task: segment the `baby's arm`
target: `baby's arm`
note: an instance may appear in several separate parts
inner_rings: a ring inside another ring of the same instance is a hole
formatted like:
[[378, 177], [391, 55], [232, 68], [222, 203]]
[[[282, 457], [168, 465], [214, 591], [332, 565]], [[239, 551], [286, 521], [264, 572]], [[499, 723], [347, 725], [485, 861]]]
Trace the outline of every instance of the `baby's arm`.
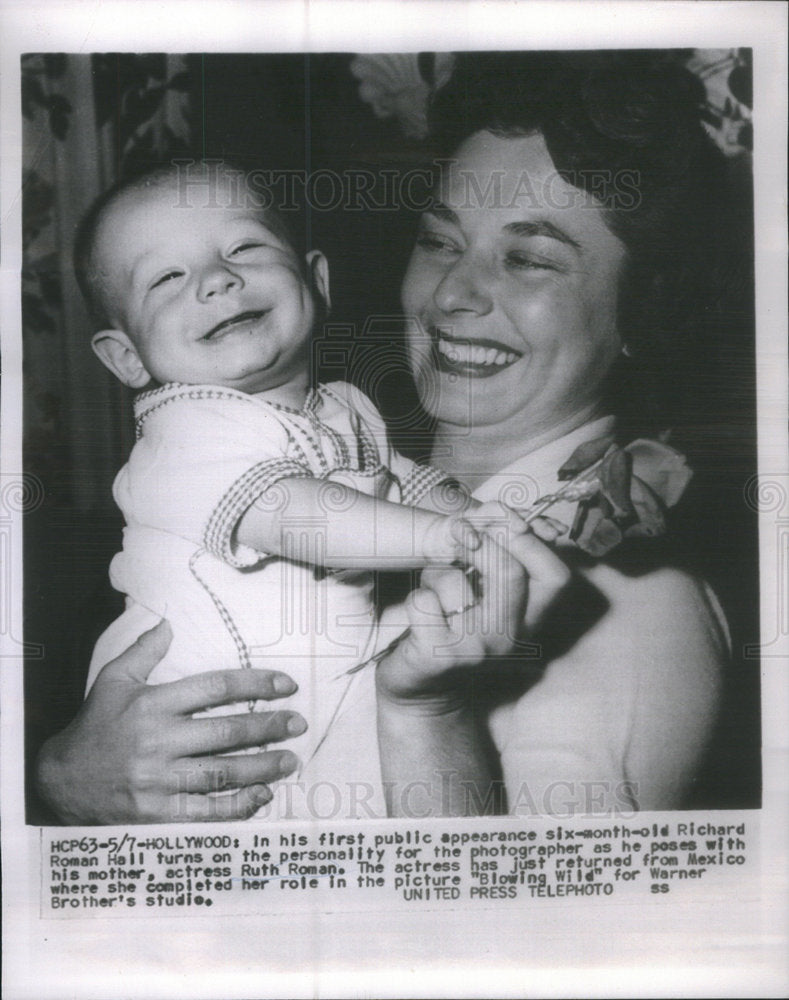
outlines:
[[[462, 515], [464, 521], [472, 525], [475, 530], [498, 534], [497, 542], [506, 546], [506, 533], [517, 536], [526, 532], [529, 528], [515, 510], [498, 501], [481, 502], [470, 495], [464, 486], [451, 480], [447, 480], [425, 493], [418, 501], [418, 506], [424, 509], [447, 515]], [[543, 537], [542, 530], [547, 520], [560, 528], [566, 527], [551, 519], [541, 518], [536, 526], [538, 536]], [[548, 541], [555, 540], [557, 532], [551, 528], [548, 532]]]
[[337, 483], [307, 478], [290, 477], [282, 479], [243, 514], [236, 529], [236, 541], [252, 549], [327, 568], [397, 570], [465, 561], [469, 550], [477, 547], [480, 541], [473, 529], [462, 518], [376, 499]]

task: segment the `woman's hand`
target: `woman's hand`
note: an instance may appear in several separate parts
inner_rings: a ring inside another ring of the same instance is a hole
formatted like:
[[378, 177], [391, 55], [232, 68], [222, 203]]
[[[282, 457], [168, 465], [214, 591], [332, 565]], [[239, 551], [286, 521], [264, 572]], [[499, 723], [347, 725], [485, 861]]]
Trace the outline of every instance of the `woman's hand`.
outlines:
[[476, 582], [458, 569], [423, 571], [420, 588], [411, 593], [405, 605], [411, 632], [378, 666], [377, 681], [380, 696], [391, 699], [402, 699], [451, 696], [458, 677], [456, 668], [477, 666], [489, 658], [517, 655], [518, 647], [525, 643], [571, 576], [564, 562], [543, 542], [555, 540], [562, 528], [545, 519], [534, 523], [535, 532], [520, 528], [507, 514], [498, 531], [482, 536], [482, 545], [471, 556]]
[[[68, 727], [45, 744], [38, 761], [38, 784], [43, 797], [64, 822], [74, 825], [203, 821], [245, 819], [272, 798], [268, 784], [293, 772], [298, 759], [288, 750], [226, 756], [213, 756], [286, 739], [304, 732], [307, 726], [299, 714], [284, 711], [192, 718], [192, 713], [211, 707], [257, 700], [274, 700], [292, 694], [297, 687], [286, 674], [263, 670], [230, 670], [211, 672], [163, 685], [146, 685], [147, 676], [165, 654], [173, 636], [164, 620], [103, 669], [79, 713]], [[220, 795], [210, 794], [226, 789], [238, 791]]]
[[[534, 533], [507, 532], [507, 549], [486, 534], [473, 558], [479, 586], [475, 588], [466, 575], [453, 570], [423, 573], [423, 585], [410, 596], [407, 607], [411, 632], [377, 667], [378, 727], [381, 762], [388, 812], [392, 817], [461, 816], [506, 810], [486, 720], [477, 714], [466, 682], [466, 668], [480, 664], [490, 657], [516, 655], [519, 647], [569, 580], [569, 569]], [[559, 533], [554, 527], [539, 527], [545, 538]]]

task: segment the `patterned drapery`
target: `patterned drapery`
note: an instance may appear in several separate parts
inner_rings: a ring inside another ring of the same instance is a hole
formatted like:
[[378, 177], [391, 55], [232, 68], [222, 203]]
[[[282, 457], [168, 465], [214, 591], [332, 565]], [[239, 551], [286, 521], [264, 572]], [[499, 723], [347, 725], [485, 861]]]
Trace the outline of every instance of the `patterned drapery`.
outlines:
[[26, 397], [25, 438], [27, 470], [39, 474], [48, 491], [83, 511], [107, 501], [120, 454], [126, 453], [131, 442], [128, 395], [101, 366], [90, 350], [91, 327], [71, 268], [71, 247], [78, 222], [95, 197], [120, 177], [145, 162], [181, 152], [189, 146], [188, 71], [182, 56], [113, 54], [89, 55], [45, 54], [22, 57], [23, 167], [23, 338]]

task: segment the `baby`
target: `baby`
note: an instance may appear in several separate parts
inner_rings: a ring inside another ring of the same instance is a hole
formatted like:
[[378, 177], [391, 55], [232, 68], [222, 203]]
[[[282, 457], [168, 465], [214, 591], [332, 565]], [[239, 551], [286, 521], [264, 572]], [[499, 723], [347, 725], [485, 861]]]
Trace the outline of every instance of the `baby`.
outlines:
[[127, 595], [126, 611], [99, 639], [91, 666], [88, 689], [103, 666], [126, 648], [135, 609], [143, 608], [170, 621], [174, 637], [168, 653], [149, 678], [158, 684], [204, 671], [254, 665], [286, 672], [300, 687], [292, 706], [308, 719], [308, 731], [295, 743], [303, 764], [310, 762], [340, 715], [355, 670], [403, 630], [403, 622], [384, 629], [374, 615], [371, 569], [413, 569], [462, 561], [480, 540], [465, 520], [447, 514], [445, 474], [413, 463], [392, 450], [376, 407], [358, 390], [342, 381], [310, 389], [310, 347], [314, 326], [329, 305], [328, 266], [322, 252], [312, 249], [302, 261], [281, 218], [247, 182], [244, 171], [214, 164], [192, 167], [187, 185], [174, 167], [156, 170], [103, 196], [83, 221], [74, 254], [78, 277], [95, 322], [92, 349], [111, 372], [135, 391], [136, 445], [114, 484], [114, 496], [125, 517], [123, 548], [110, 565], [113, 586]]

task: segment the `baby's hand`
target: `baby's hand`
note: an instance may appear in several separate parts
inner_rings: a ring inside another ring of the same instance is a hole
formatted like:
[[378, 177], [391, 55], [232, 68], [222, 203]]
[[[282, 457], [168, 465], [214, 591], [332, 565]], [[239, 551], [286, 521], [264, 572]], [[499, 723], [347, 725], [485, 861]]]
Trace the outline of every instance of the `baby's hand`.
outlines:
[[498, 501], [489, 501], [482, 503], [478, 502], [464, 513], [463, 517], [479, 532], [483, 532], [495, 538], [498, 544], [508, 548], [508, 539], [522, 535], [530, 530], [543, 541], [551, 543], [568, 530], [567, 526], [560, 521], [549, 517], [536, 517], [527, 524], [517, 511]]
[[495, 536], [503, 532], [513, 535], [521, 535], [528, 531], [528, 527], [516, 511], [500, 502], [496, 501], [488, 501], [469, 508], [464, 513], [464, 518], [479, 531]]
[[422, 535], [422, 554], [427, 564], [443, 566], [460, 563], [469, 566], [473, 553], [479, 549], [483, 532], [505, 549], [509, 549], [511, 540], [532, 531], [540, 540], [551, 543], [569, 529], [563, 523], [547, 517], [539, 517], [526, 524], [516, 511], [497, 501], [490, 501], [467, 509], [463, 515], [452, 516], [436, 515]]
[[459, 563], [468, 564], [472, 553], [480, 547], [481, 539], [477, 529], [463, 516], [457, 515], [449, 517], [444, 515], [435, 515], [422, 535], [422, 554], [427, 564], [445, 566]]

